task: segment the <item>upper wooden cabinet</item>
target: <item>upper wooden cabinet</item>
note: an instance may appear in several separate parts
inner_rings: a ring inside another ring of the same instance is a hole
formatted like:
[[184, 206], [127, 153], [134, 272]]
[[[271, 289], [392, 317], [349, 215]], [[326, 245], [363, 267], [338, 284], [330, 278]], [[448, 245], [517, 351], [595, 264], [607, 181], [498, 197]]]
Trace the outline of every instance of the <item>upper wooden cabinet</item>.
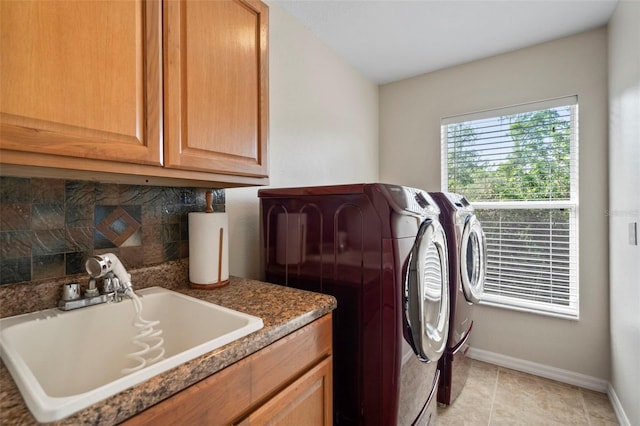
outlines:
[[22, 173], [22, 166], [34, 166], [24, 173], [28, 176], [101, 179], [135, 183], [142, 183], [208, 185], [214, 182], [229, 186], [267, 183], [268, 99], [268, 7], [258, 0], [233, 0], [199, 1], [195, 0], [57, 1], [0, 0], [0, 162], [6, 171]]
[[23, 0], [0, 2], [0, 91], [1, 149], [159, 165], [161, 161], [160, 116], [161, 87], [161, 12], [159, 3], [138, 0], [97, 2], [32, 1]]
[[262, 2], [250, 0], [229, 1], [168, 1], [164, 3], [165, 43], [165, 150], [167, 167], [205, 171], [213, 169], [219, 172], [230, 172], [258, 176], [267, 176], [267, 146], [268, 126], [267, 35], [268, 9]]

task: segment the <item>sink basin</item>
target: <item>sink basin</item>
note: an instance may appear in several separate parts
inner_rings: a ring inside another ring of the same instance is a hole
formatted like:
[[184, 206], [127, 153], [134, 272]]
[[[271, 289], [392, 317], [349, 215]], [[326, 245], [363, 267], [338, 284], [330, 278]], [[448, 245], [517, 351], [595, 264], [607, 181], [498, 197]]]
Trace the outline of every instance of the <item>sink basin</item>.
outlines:
[[262, 319], [158, 287], [153, 287], [137, 291], [142, 303], [142, 317], [146, 320], [160, 320], [157, 328], [163, 331], [165, 353], [164, 358], [135, 372], [125, 375], [120, 370], [132, 366], [132, 361], [125, 356], [139, 349], [131, 341], [139, 331], [134, 327], [135, 309], [132, 300], [126, 299], [119, 303], [103, 304], [66, 312], [56, 309], [51, 309], [0, 319], [0, 355], [11, 374], [34, 417], [41, 423], [58, 420], [150, 378], [262, 328]]

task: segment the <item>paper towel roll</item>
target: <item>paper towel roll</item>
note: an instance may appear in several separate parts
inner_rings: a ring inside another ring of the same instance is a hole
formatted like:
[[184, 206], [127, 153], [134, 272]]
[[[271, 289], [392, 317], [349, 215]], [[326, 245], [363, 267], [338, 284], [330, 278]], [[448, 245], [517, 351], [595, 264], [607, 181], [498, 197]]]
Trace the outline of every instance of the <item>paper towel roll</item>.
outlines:
[[194, 285], [218, 287], [227, 283], [229, 278], [228, 265], [228, 218], [226, 213], [215, 213], [193, 212], [188, 214], [189, 238], [189, 274], [190, 282]]

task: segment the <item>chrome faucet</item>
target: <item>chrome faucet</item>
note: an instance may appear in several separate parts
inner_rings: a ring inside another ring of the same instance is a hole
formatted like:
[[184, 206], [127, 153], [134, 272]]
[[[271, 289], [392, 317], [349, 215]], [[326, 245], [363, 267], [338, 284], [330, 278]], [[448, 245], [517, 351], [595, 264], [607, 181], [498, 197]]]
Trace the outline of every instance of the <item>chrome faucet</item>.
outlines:
[[[129, 292], [133, 292], [131, 282], [131, 278], [122, 264], [115, 254], [109, 253], [102, 255], [97, 255], [87, 260], [85, 264], [85, 268], [90, 276], [89, 285], [82, 296], [80, 293], [80, 286], [77, 282], [63, 285], [62, 298], [58, 303], [58, 307], [63, 310], [71, 310], [103, 303], [114, 302], [120, 302], [125, 297], [130, 296]], [[103, 278], [103, 286], [101, 293], [96, 286], [96, 279]]]
[[62, 292], [62, 297], [58, 304], [58, 308], [66, 311], [81, 308], [98, 304], [110, 302], [114, 300], [114, 296], [107, 294], [100, 294], [98, 290], [95, 286], [95, 280], [91, 279], [89, 282], [89, 287], [81, 296], [80, 285], [81, 284], [75, 283], [64, 284]]
[[126, 270], [124, 266], [115, 254], [109, 253], [101, 255], [97, 255], [86, 260], [85, 267], [90, 276], [95, 279], [104, 277], [103, 289], [103, 293], [113, 293], [115, 302], [120, 302], [124, 296], [128, 296], [128, 292], [133, 292], [131, 281], [131, 277]]

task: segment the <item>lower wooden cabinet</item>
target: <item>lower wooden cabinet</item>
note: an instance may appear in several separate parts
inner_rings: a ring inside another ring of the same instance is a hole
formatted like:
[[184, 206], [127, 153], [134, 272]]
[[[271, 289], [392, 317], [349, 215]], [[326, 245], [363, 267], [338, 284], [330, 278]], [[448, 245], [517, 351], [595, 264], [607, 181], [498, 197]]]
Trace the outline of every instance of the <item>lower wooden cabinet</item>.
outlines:
[[173, 425], [177, 424], [228, 425], [232, 424], [245, 425], [332, 425], [332, 315], [328, 314], [310, 324], [171, 397], [155, 405], [126, 421], [124, 425]]
[[328, 357], [315, 367], [250, 414], [235, 424], [242, 425], [266, 425], [264, 424], [293, 426], [306, 425], [330, 425], [332, 413], [332, 359]]

